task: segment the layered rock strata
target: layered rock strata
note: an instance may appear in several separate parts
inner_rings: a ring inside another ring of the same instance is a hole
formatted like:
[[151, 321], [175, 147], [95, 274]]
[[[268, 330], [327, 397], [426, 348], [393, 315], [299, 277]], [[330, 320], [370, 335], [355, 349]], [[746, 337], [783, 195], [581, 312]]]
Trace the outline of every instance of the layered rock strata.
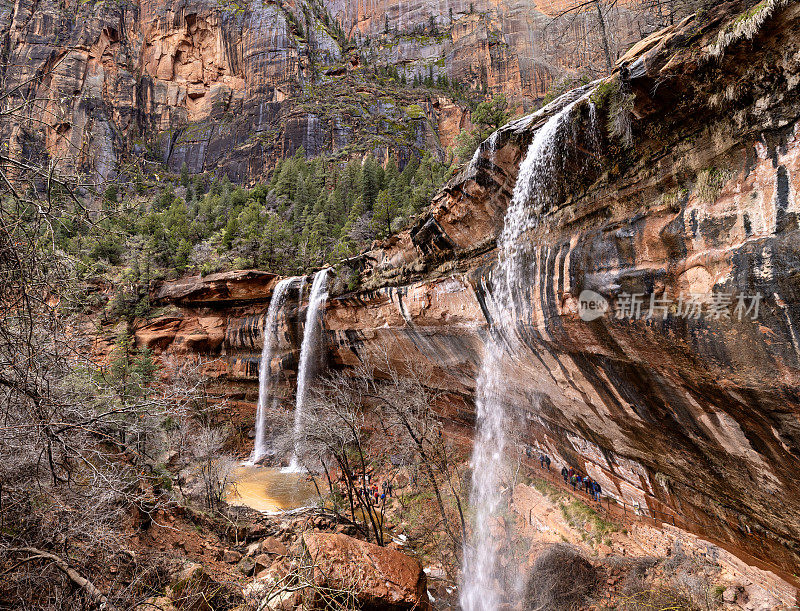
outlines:
[[[579, 466], [612, 494], [783, 572], [791, 577], [800, 561], [800, 501], [792, 481], [798, 467], [798, 370], [796, 257], [800, 116], [800, 47], [792, 42], [800, 30], [800, 11], [796, 4], [763, 3], [755, 7], [729, 1], [701, 19], [691, 18], [641, 43], [620, 62], [617, 74], [576, 110], [574, 147], [565, 146], [559, 194], [527, 233], [529, 285], [518, 287], [519, 298], [530, 307], [530, 317], [515, 324], [526, 350], [511, 354], [506, 365], [509, 409], [519, 416], [523, 442], [545, 449], [561, 463]], [[415, 227], [364, 257], [364, 293], [332, 302], [328, 318], [336, 361], [343, 366], [390, 346], [398, 361], [410, 354], [427, 361], [442, 387], [460, 399], [451, 416], [467, 418], [489, 312], [494, 244], [521, 160], [536, 128], [569, 99], [500, 131], [495, 150], [487, 146], [474, 169], [447, 185], [430, 211]], [[579, 317], [579, 295], [588, 288], [608, 301], [610, 312], [591, 321]], [[631, 121], [632, 145], [623, 144], [626, 134], [608, 135], [616, 121]], [[684, 310], [694, 294], [704, 301], [700, 312]], [[625, 309], [633, 294], [642, 301], [641, 313]], [[747, 308], [758, 298], [759, 312], [736, 310], [741, 295]], [[593, 150], [585, 149], [594, 129], [600, 141]], [[657, 309], [648, 317], [651, 297]]]
[[132, 177], [140, 173], [177, 172], [185, 165], [190, 173], [210, 171], [244, 182], [263, 177], [278, 158], [291, 156], [302, 146], [309, 156], [337, 152], [343, 155], [372, 151], [382, 159], [391, 154], [403, 160], [426, 149], [442, 158], [456, 133], [469, 121], [464, 105], [428, 90], [404, 91], [397, 82], [384, 85], [364, 77], [358, 54], [348, 55], [351, 43], [337, 38], [336, 22], [317, 4], [250, 3], [245, 6], [201, 0], [174, 2], [57, 2], [53, 0], [22, 0], [0, 6], [0, 86], [8, 112], [0, 120], [0, 135], [13, 156], [56, 160], [63, 171], [87, 173], [99, 184]]
[[[659, 520], [696, 534], [793, 583], [800, 563], [800, 496], [797, 492], [800, 399], [797, 393], [800, 358], [797, 271], [800, 152], [800, 5], [776, 1], [758, 4], [734, 1], [674, 26], [642, 42], [622, 59], [613, 78], [603, 83], [573, 113], [573, 137], [565, 145], [552, 205], [540, 211], [525, 237], [527, 286], [517, 287], [530, 315], [515, 321], [519, 345], [506, 362], [507, 399], [521, 448], [529, 444], [550, 454], [556, 464], [572, 465], [601, 483], [604, 492]], [[362, 290], [330, 299], [326, 317], [332, 366], [343, 368], [386, 352], [398, 368], [409, 358], [428, 366], [436, 385], [449, 397], [441, 412], [451, 423], [472, 424], [475, 381], [487, 333], [496, 240], [527, 145], [548, 116], [575, 98], [575, 94], [501, 130], [494, 147], [484, 146], [476, 163], [448, 184], [414, 226], [364, 254], [358, 262]], [[610, 311], [599, 317], [581, 316], [579, 296], [588, 289], [607, 302]], [[735, 310], [740, 295], [750, 305], [759, 294], [759, 313]], [[228, 331], [217, 353], [240, 350]], [[628, 308], [634, 294], [641, 299], [641, 311]], [[261, 346], [254, 335], [248, 354], [256, 355]], [[286, 346], [296, 345], [287, 331]]]

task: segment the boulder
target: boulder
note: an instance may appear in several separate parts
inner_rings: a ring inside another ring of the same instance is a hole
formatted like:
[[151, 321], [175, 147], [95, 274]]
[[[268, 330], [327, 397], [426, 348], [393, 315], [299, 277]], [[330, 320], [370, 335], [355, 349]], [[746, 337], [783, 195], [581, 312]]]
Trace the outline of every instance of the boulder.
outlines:
[[242, 591], [245, 602], [252, 608], [259, 608], [260, 604], [270, 591], [272, 584], [260, 580], [256, 580], [244, 586]]
[[250, 525], [248, 529], [247, 536], [248, 540], [259, 538], [265, 536], [267, 531], [266, 527], [260, 523], [255, 523]]
[[151, 597], [139, 603], [134, 607], [134, 611], [178, 611], [171, 599], [165, 596], [160, 596], [156, 597]]
[[231, 563], [235, 563], [239, 562], [242, 558], [242, 554], [238, 551], [226, 549], [222, 554], [222, 558], [221, 558], [223, 562]]
[[256, 565], [255, 561], [252, 557], [246, 556], [239, 561], [238, 565], [238, 569], [246, 576], [250, 576], [254, 573]]
[[[288, 611], [299, 607], [303, 595], [302, 591], [273, 588], [277, 580], [270, 574], [266, 579], [262, 579], [261, 575], [243, 588], [243, 596], [250, 608], [256, 608], [262, 611]], [[272, 569], [261, 572], [263, 574]]]
[[426, 586], [426, 576], [419, 562], [400, 552], [356, 539], [342, 534], [309, 532], [303, 535], [304, 547], [315, 567], [314, 580], [318, 586], [353, 590], [361, 606], [365, 609], [399, 610], [410, 609], [427, 609], [429, 605]]
[[176, 607], [182, 611], [215, 611], [209, 602], [219, 589], [219, 585], [206, 573], [202, 565], [195, 563], [187, 563], [182, 569], [177, 572], [167, 589], [166, 593]]
[[303, 595], [301, 591], [284, 591], [272, 597], [267, 601], [266, 608], [267, 610], [276, 611], [289, 611], [300, 608]]
[[736, 587], [731, 586], [726, 588], [723, 593], [722, 597], [724, 602], [729, 603], [734, 603], [737, 599], [739, 591]]
[[281, 590], [272, 594], [267, 597], [268, 592], [264, 592], [259, 603], [259, 609], [265, 611], [289, 611], [300, 608], [302, 596], [302, 591], [293, 591]]
[[255, 564], [253, 573], [257, 574], [272, 565], [272, 560], [269, 555], [265, 554], [260, 554], [252, 558]]
[[285, 556], [288, 552], [287, 548], [281, 541], [274, 537], [268, 537], [262, 541], [259, 548], [262, 553], [275, 555], [278, 556]]
[[257, 573], [256, 579], [262, 581], [266, 581], [270, 583], [275, 583], [287, 575], [291, 569], [285, 559], [281, 559], [275, 561], [270, 567]]

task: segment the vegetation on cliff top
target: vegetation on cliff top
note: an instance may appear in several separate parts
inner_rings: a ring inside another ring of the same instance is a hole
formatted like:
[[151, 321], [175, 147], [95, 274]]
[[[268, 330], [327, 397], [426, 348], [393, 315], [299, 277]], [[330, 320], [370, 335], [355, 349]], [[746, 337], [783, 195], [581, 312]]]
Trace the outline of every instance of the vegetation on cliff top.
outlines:
[[[448, 168], [425, 155], [421, 159], [411, 158], [401, 172], [392, 158], [383, 168], [372, 156], [344, 163], [324, 158], [307, 159], [302, 148], [292, 157], [279, 162], [269, 181], [249, 189], [221, 180], [189, 175], [185, 168], [181, 175], [163, 182], [161, 188], [121, 197], [116, 187], [108, 188], [103, 200], [104, 213], [95, 225], [78, 218], [58, 224], [55, 237], [60, 248], [76, 257], [79, 271], [86, 279], [104, 276], [118, 287], [106, 313], [111, 317], [144, 315], [149, 309], [148, 292], [152, 281], [192, 273], [209, 273], [230, 269], [258, 268], [284, 275], [297, 274], [324, 264], [333, 264], [354, 254], [374, 240], [397, 231], [426, 206], [449, 173]], [[101, 302], [106, 298], [95, 293], [95, 298]]]

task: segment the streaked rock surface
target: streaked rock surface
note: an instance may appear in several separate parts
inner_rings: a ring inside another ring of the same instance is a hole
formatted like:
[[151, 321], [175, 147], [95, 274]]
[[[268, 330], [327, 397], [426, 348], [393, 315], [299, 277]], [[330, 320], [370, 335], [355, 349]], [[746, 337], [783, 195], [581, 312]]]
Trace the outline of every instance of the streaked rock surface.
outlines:
[[[749, 4], [729, 1], [707, 15], [702, 23], [690, 19], [650, 39], [624, 58], [614, 78], [595, 92], [597, 131], [590, 130], [592, 109], [583, 101], [576, 110], [575, 137], [565, 149], [560, 196], [528, 232], [527, 285], [517, 293], [531, 314], [515, 321], [522, 347], [507, 359], [508, 410], [516, 414], [520, 442], [545, 450], [557, 463], [576, 466], [602, 484], [604, 492], [639, 507], [642, 512], [703, 537], [795, 584], [800, 557], [800, 494], [797, 490], [800, 399], [800, 316], [798, 194], [800, 177], [800, 6], [791, 2], [759, 25], [752, 40], [738, 39], [729, 20]], [[326, 314], [331, 364], [345, 369], [359, 360], [386, 353], [397, 367], [410, 358], [429, 367], [435, 384], [447, 394], [441, 412], [455, 430], [468, 434], [473, 418], [473, 396], [486, 333], [495, 243], [521, 159], [537, 128], [572, 95], [500, 131], [495, 154], [484, 148], [476, 165], [451, 181], [412, 228], [376, 246], [360, 258], [361, 290], [331, 298]], [[229, 383], [253, 389], [257, 366], [242, 367], [249, 358], [255, 364], [260, 346], [258, 323], [270, 296], [266, 286], [261, 301], [230, 308], [223, 303], [185, 309], [186, 322], [209, 308], [225, 319], [225, 341], [212, 353], [221, 356]], [[674, 310], [680, 296], [694, 293], [762, 295], [758, 318], [712, 317], [685, 318]], [[673, 299], [672, 310], [636, 320], [612, 316], [626, 292]], [[631, 94], [632, 148], [608, 131], [609, 115], [616, 116], [614, 97], [628, 86]], [[591, 322], [578, 316], [578, 295], [589, 288], [608, 300], [613, 312]], [[282, 362], [289, 373], [296, 364], [297, 314], [288, 313]]]

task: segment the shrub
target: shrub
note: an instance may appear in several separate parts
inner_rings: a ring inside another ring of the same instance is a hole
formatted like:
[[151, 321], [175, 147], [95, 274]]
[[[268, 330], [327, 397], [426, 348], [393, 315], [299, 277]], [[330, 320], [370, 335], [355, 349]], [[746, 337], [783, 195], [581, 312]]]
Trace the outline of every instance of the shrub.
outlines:
[[588, 604], [598, 585], [598, 573], [596, 568], [587, 560], [580, 553], [574, 546], [563, 544], [553, 544], [546, 548], [536, 559], [525, 587], [524, 600], [524, 609], [542, 611], [565, 611], [576, 610]]
[[222, 269], [222, 263], [218, 261], [211, 262], [205, 263], [200, 267], [201, 276], [206, 276], [210, 274], [216, 273]]

